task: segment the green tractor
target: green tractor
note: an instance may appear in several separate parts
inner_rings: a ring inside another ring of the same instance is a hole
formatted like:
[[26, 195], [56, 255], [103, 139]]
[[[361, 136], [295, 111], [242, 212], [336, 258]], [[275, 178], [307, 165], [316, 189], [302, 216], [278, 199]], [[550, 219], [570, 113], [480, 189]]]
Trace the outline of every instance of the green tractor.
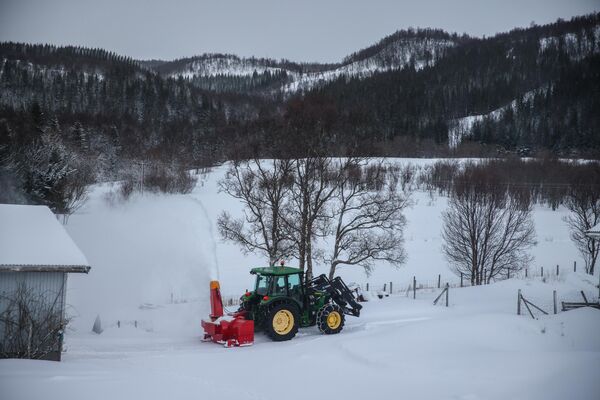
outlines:
[[339, 276], [330, 281], [325, 275], [321, 275], [305, 283], [303, 270], [282, 265], [278, 266], [255, 268], [250, 273], [256, 275], [256, 283], [253, 291], [247, 291], [240, 299], [241, 304], [238, 313], [243, 314], [245, 319], [254, 321], [255, 329], [263, 330], [273, 341], [283, 341], [292, 339], [296, 334], [299, 327], [307, 327], [316, 325], [323, 334], [337, 334], [344, 328], [345, 314], [359, 317], [362, 306], [357, 302], [353, 294]]

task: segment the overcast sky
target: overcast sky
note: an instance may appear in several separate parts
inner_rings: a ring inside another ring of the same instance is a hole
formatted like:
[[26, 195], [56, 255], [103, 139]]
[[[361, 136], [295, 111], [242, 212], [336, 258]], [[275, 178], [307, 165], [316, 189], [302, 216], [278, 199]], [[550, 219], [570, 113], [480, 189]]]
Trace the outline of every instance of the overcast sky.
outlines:
[[0, 0], [0, 41], [12, 41], [78, 45], [103, 48], [141, 59], [159, 58], [170, 59], [209, 52], [233, 53], [243, 56], [286, 58], [297, 61], [335, 62], [352, 52], [368, 46], [399, 29], [410, 27], [431, 27], [478, 36], [487, 36], [516, 27], [528, 26], [533, 21], [540, 24], [600, 10], [600, 0], [352, 0], [172, 0]]

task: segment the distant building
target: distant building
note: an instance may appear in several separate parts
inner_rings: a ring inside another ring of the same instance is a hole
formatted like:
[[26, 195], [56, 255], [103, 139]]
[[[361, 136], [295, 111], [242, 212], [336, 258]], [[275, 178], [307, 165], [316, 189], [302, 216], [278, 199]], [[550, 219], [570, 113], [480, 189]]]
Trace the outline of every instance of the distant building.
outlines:
[[67, 280], [67, 273], [87, 273], [90, 269], [88, 261], [47, 206], [33, 206], [0, 204], [0, 358], [36, 358], [59, 361], [61, 357], [65, 312]]

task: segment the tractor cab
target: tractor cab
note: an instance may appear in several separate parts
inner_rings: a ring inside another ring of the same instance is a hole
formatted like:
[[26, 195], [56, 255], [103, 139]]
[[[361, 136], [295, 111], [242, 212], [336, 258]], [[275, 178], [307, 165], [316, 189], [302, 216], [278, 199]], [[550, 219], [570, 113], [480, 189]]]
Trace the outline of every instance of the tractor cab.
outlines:
[[259, 296], [271, 298], [280, 297], [291, 297], [302, 303], [304, 293], [302, 284], [303, 274], [301, 269], [283, 266], [275, 266], [271, 267], [253, 268], [250, 273], [256, 275], [256, 280], [254, 288], [254, 295]]

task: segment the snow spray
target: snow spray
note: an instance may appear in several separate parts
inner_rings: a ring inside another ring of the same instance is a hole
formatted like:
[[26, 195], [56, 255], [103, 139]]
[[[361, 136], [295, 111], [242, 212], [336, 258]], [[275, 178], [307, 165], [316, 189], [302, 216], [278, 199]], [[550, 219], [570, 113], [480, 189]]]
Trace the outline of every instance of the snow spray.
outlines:
[[216, 251], [216, 244], [214, 231], [212, 222], [207, 211], [202, 202], [198, 199], [194, 198], [202, 210], [204, 214], [206, 220], [208, 224], [208, 230], [210, 234], [210, 248], [212, 256], [212, 262], [209, 266], [209, 273], [211, 281], [215, 280], [219, 280], [219, 269], [217, 256]]

